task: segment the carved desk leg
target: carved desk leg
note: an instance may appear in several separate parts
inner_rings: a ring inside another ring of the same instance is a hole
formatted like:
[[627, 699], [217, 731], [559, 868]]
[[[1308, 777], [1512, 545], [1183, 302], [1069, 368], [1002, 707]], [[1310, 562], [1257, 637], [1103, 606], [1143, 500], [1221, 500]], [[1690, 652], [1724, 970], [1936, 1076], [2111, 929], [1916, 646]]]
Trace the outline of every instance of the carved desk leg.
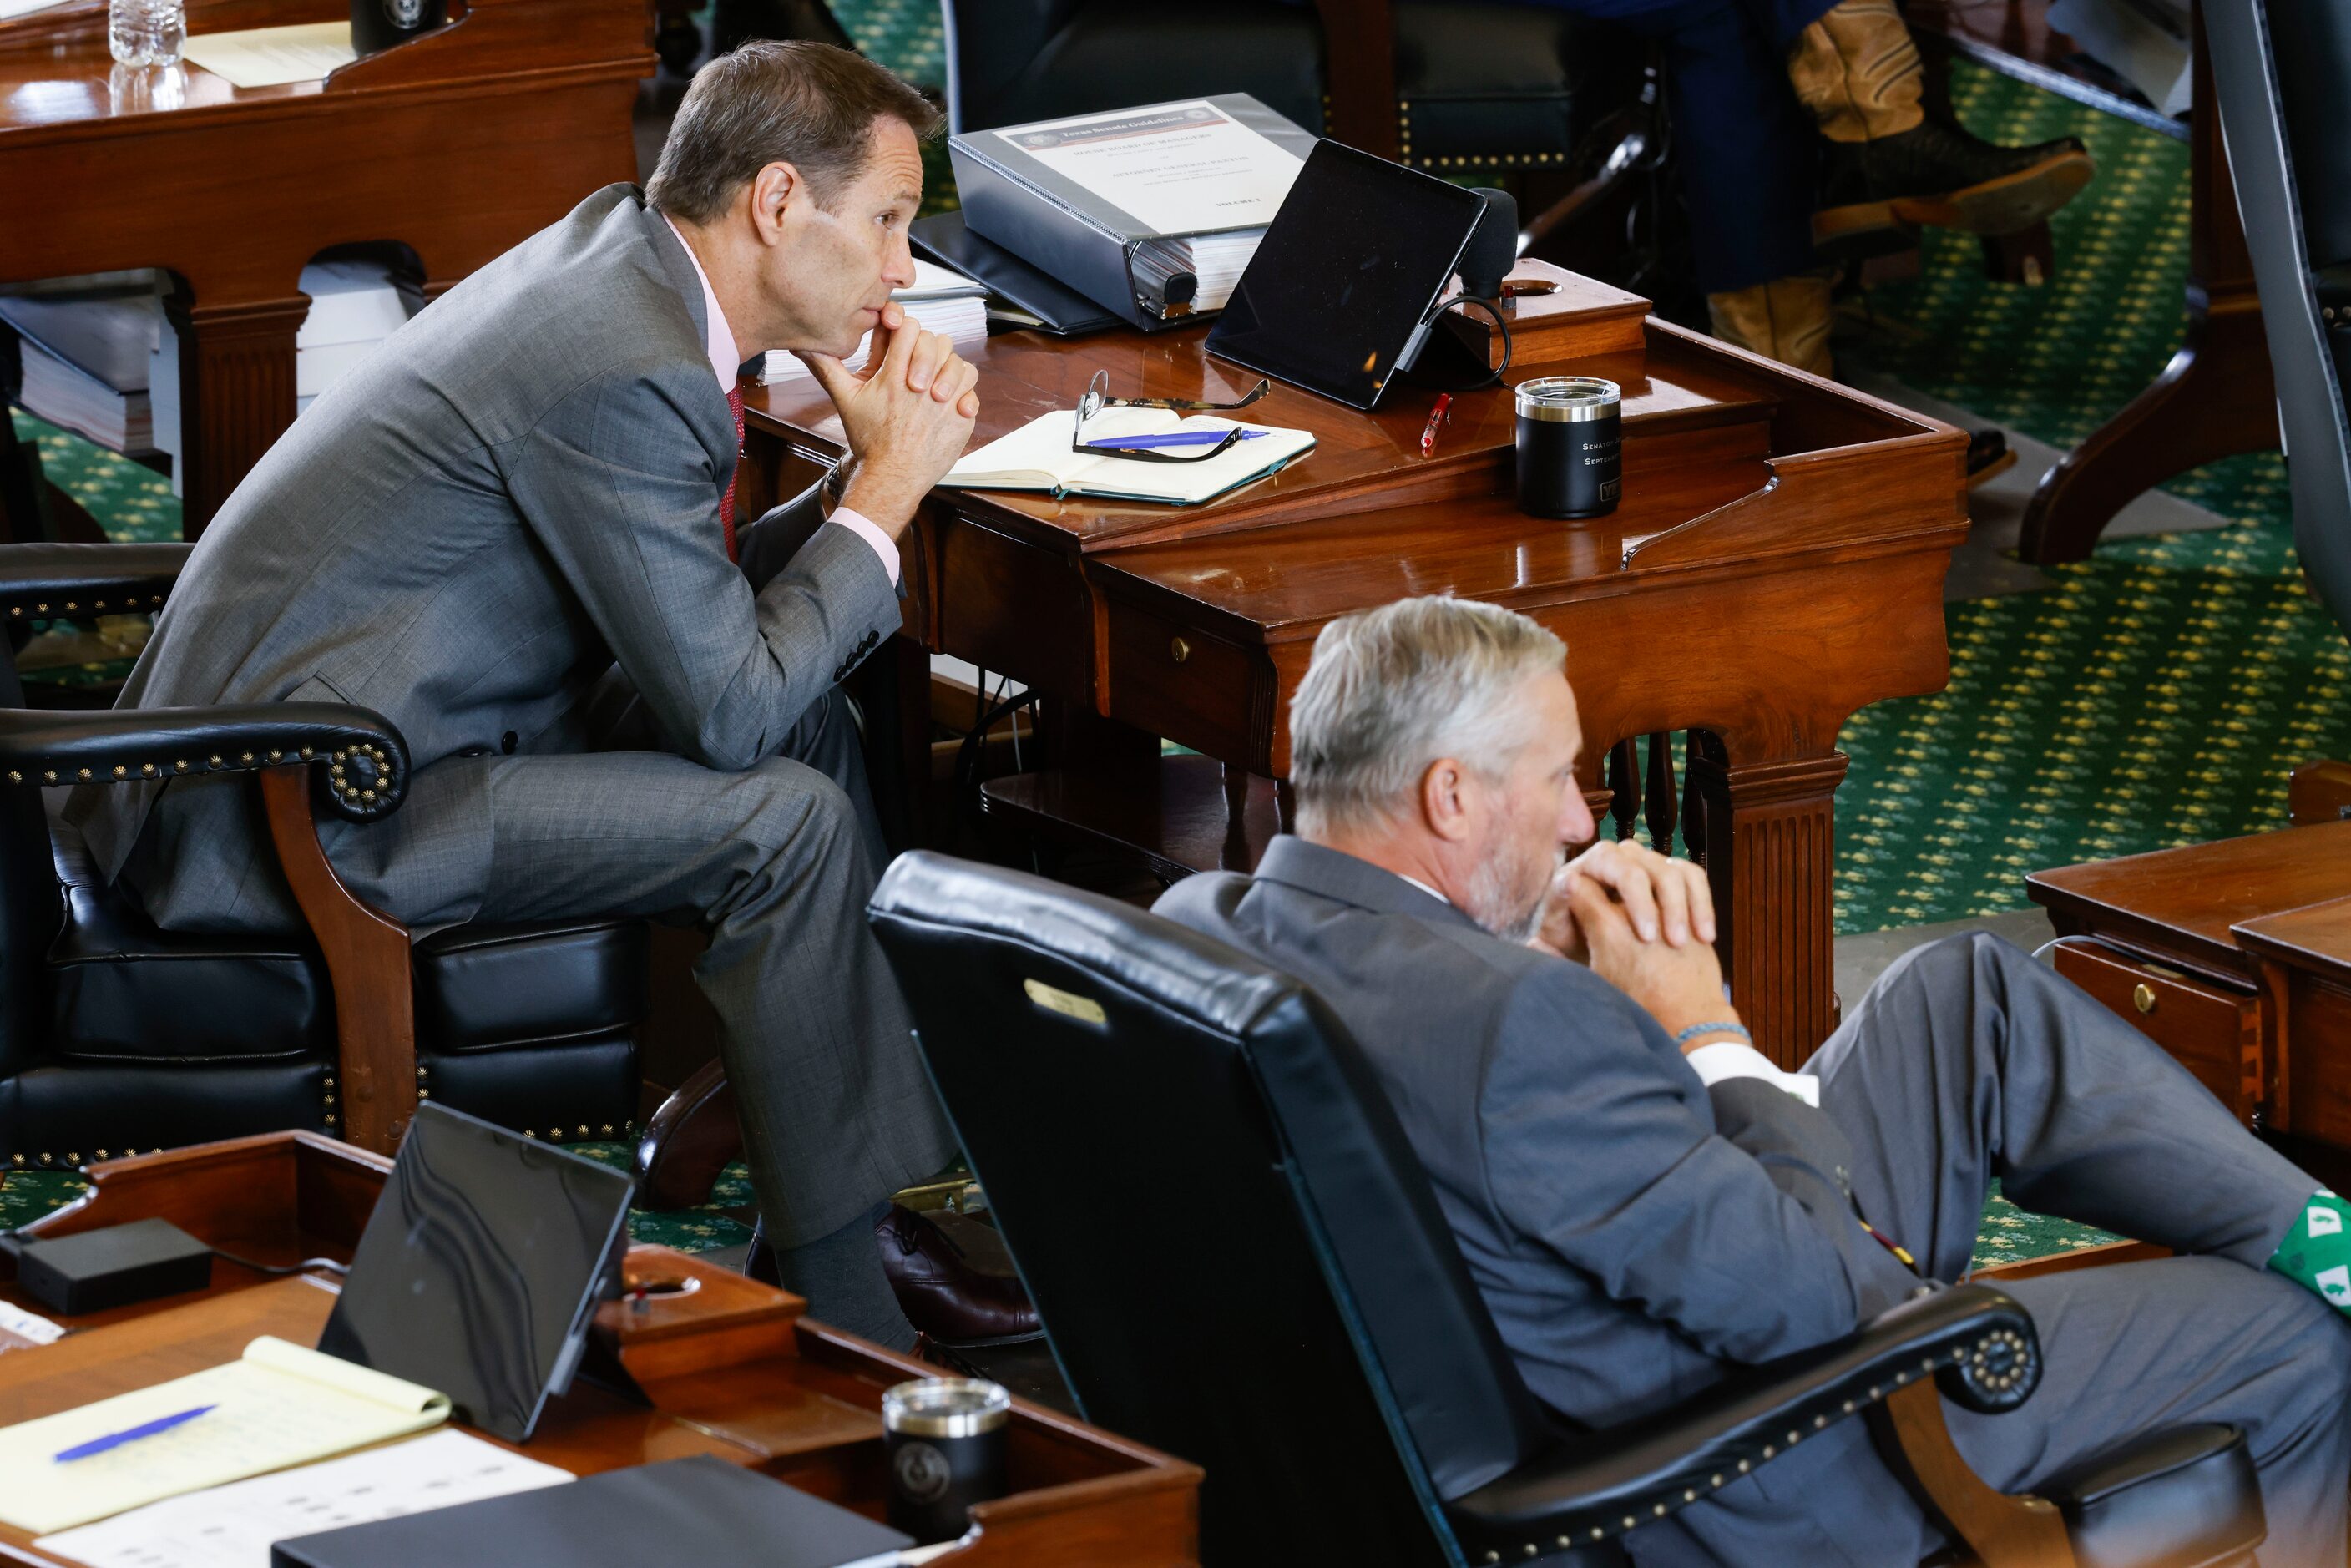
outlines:
[[2190, 318], [2185, 341], [2157, 381], [2045, 474], [2024, 514], [2020, 554], [2038, 565], [2086, 559], [2114, 513], [2153, 486], [2203, 463], [2278, 445], [2274, 390], [2258, 298], [2238, 211], [2203, 46], [2199, 9], [2190, 118], [2191, 195], [2187, 294]]
[[193, 541], [243, 477], [293, 422], [297, 413], [295, 338], [310, 303], [306, 296], [234, 304], [203, 305], [175, 292], [165, 304], [180, 342], [183, 538]]
[[1797, 1068], [1825, 1038], [1834, 1024], [1832, 953], [1834, 795], [1849, 765], [1844, 753], [1743, 766], [1731, 764], [1718, 740], [1691, 744], [1688, 764], [1693, 787], [1707, 800], [1701, 840], [1719, 912], [1726, 915], [1719, 943], [1734, 1004], [1753, 1033], [1757, 1047], [1782, 1067]]

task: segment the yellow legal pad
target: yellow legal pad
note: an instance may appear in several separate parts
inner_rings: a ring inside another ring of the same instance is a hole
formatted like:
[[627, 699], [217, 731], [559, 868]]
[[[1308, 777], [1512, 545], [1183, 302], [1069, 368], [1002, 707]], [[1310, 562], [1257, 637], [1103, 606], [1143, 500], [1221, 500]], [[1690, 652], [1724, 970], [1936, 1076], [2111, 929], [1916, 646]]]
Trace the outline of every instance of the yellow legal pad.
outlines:
[[[0, 1430], [0, 1521], [38, 1533], [59, 1531], [172, 1496], [321, 1458], [443, 1423], [451, 1410], [446, 1395], [269, 1336], [249, 1343], [239, 1361]], [[216, 1408], [169, 1430], [73, 1462], [57, 1462], [55, 1455], [97, 1438], [208, 1404]]]

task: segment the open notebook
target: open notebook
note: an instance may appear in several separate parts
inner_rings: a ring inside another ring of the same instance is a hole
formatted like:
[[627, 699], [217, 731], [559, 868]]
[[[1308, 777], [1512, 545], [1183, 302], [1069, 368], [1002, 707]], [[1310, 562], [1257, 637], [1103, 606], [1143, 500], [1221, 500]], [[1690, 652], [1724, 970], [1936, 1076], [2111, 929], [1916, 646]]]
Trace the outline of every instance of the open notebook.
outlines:
[[[1211, 459], [1187, 463], [1157, 463], [1086, 455], [1072, 450], [1073, 410], [1045, 413], [1020, 428], [967, 455], [940, 482], [946, 486], [970, 488], [1042, 491], [1050, 494], [1189, 505], [1203, 502], [1280, 469], [1315, 445], [1315, 437], [1308, 431], [1241, 424], [1243, 429], [1262, 432]], [[1166, 410], [1109, 408], [1086, 424], [1086, 440], [1092, 444], [1131, 435], [1229, 430], [1237, 422], [1208, 415], [1183, 416]]]
[[[59, 1531], [155, 1500], [323, 1458], [439, 1424], [450, 1415], [448, 1397], [411, 1383], [266, 1335], [250, 1342], [238, 1362], [0, 1429], [0, 1521], [38, 1533]], [[59, 1462], [58, 1453], [200, 1406], [211, 1406], [204, 1416], [86, 1458]]]

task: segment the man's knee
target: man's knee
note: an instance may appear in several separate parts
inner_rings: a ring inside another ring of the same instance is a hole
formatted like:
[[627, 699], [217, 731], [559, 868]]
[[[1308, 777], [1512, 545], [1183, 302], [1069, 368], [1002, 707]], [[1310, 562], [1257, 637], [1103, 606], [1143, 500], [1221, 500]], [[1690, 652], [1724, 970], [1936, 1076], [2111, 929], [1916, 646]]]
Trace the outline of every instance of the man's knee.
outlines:
[[2027, 953], [1987, 931], [1969, 931], [1948, 936], [1909, 950], [1895, 960], [1876, 981], [1876, 988], [1919, 988], [1938, 1006], [1969, 995], [1986, 979], [2001, 989], [2009, 977], [2035, 963]]
[[2351, 1322], [2341, 1311], [2310, 1291], [2277, 1274], [2265, 1270], [2256, 1272], [2261, 1294], [2273, 1299], [2269, 1310], [2276, 1324], [2279, 1363], [2292, 1371], [2292, 1385], [2313, 1417], [2332, 1424], [2345, 1438], [2351, 1438], [2351, 1401], [2346, 1401], [2346, 1389], [2351, 1389]]
[[770, 758], [731, 778], [724, 852], [731, 881], [716, 913], [733, 913], [871, 878], [861, 844], [858, 809], [841, 786], [815, 768], [788, 758]]
[[746, 835], [771, 853], [794, 847], [826, 852], [838, 843], [853, 842], [858, 821], [857, 810], [844, 788], [829, 775], [801, 761], [770, 757], [746, 773], [753, 802], [746, 824]]

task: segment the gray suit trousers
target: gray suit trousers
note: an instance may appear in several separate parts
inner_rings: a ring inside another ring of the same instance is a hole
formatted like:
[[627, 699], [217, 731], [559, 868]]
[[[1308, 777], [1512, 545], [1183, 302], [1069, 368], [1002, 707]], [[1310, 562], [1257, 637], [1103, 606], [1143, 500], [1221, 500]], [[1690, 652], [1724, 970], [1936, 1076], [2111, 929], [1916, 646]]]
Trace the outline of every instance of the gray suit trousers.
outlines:
[[[2351, 1326], [2316, 1295], [2262, 1267], [2317, 1182], [2252, 1137], [2184, 1070], [2104, 1008], [2013, 946], [1981, 934], [1949, 938], [1906, 956], [1862, 999], [1809, 1066], [1822, 1080], [1821, 1106], [1850, 1137], [1857, 1160], [1853, 1188], [1865, 1215], [1939, 1281], [1965, 1277], [1991, 1178], [2019, 1204], [2173, 1248], [2181, 1257], [2019, 1280], [2005, 1287], [2033, 1313], [2046, 1367], [2037, 1392], [2018, 1410], [1992, 1417], [1946, 1407], [1957, 1446], [1987, 1482], [2013, 1493], [2128, 1436], [2200, 1421], [2231, 1422], [2245, 1431], [2260, 1472], [2270, 1531], [2259, 1561], [2272, 1568], [2344, 1563], [2346, 1485], [2351, 1485]], [[1628, 1540], [1637, 1560], [1913, 1563], [1943, 1538], [1878, 1459], [1859, 1423], [1844, 1423], [1754, 1477], [1769, 1500], [1727, 1497], [1722, 1517], [1700, 1505], [1681, 1539], [1639, 1531]]]
[[848, 702], [837, 690], [793, 727], [778, 754], [740, 773], [716, 772], [665, 752], [625, 751], [514, 759], [491, 777], [494, 852], [483, 920], [535, 920], [594, 910], [639, 915], [671, 925], [702, 925], [712, 939], [695, 973], [722, 1021], [721, 1049], [741, 1121], [761, 1215], [772, 1243], [787, 1249], [831, 1234], [900, 1188], [938, 1172], [954, 1147], [913, 1041], [911, 1016], [862, 915], [884, 857]]
[[[738, 773], [712, 769], [665, 751], [632, 750], [453, 759], [486, 771], [492, 864], [476, 920], [496, 924], [613, 913], [706, 929], [712, 940], [695, 974], [722, 1021], [721, 1048], [740, 1118], [761, 1214], [773, 1244], [788, 1249], [831, 1235], [900, 1188], [938, 1172], [954, 1146], [915, 1049], [906, 1006], [862, 916], [883, 855], [848, 702], [837, 689], [804, 715], [774, 755]], [[431, 922], [429, 881], [379, 853], [364, 831], [335, 835], [334, 864], [357, 895], [416, 925]], [[599, 691], [596, 717], [606, 746], [647, 736], [629, 690], [615, 674]], [[135, 883], [158, 835], [151, 830], [126, 873]], [[299, 925], [293, 910], [274, 915], [249, 908], [264, 924]]]

